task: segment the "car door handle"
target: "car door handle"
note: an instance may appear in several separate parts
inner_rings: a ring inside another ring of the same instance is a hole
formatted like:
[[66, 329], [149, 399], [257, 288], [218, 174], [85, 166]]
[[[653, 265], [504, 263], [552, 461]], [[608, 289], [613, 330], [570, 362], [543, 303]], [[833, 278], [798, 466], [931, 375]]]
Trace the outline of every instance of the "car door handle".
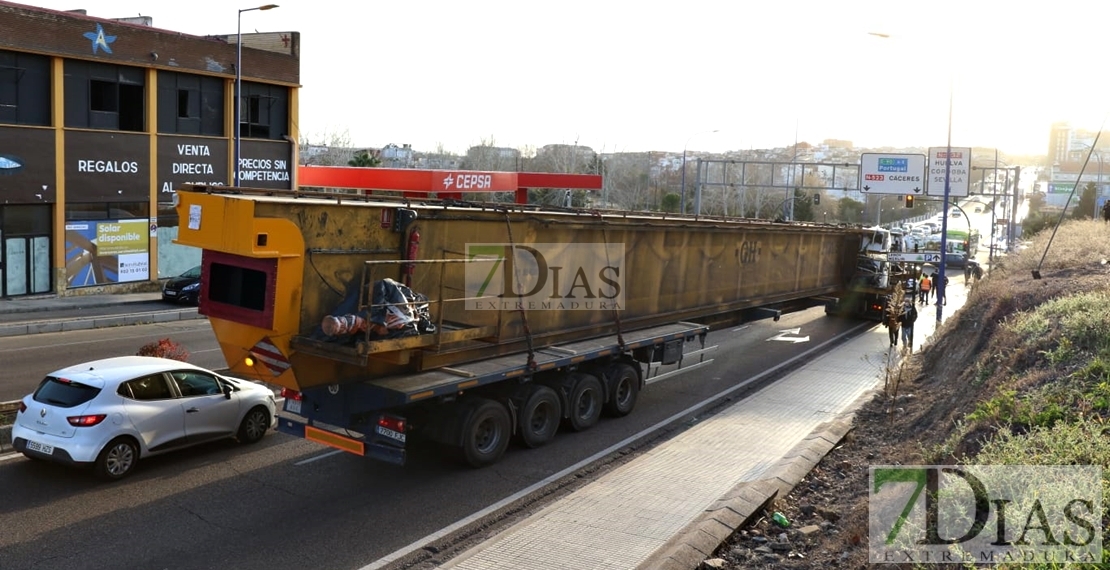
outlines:
[[200, 411], [198, 408], [194, 407], [191, 408], [187, 409], [186, 408], [186, 413], [196, 413]]

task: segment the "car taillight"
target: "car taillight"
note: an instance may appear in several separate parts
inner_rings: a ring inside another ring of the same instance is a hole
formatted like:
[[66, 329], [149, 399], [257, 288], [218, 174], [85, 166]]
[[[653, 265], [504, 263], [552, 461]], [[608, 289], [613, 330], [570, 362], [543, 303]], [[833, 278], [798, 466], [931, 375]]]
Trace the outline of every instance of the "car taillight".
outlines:
[[20, 401], [19, 404], [18, 412], [20, 413], [25, 412], [27, 408], [26, 404], [22, 401]]
[[301, 401], [303, 397], [302, 394], [298, 391], [286, 388], [282, 388], [281, 395], [282, 398], [297, 401]]
[[66, 418], [71, 425], [78, 427], [89, 427], [97, 425], [106, 418], [106, 414], [95, 414], [93, 415], [73, 416]]
[[402, 418], [387, 416], [383, 416], [378, 419], [378, 425], [384, 428], [403, 433], [405, 430], [405, 420]]

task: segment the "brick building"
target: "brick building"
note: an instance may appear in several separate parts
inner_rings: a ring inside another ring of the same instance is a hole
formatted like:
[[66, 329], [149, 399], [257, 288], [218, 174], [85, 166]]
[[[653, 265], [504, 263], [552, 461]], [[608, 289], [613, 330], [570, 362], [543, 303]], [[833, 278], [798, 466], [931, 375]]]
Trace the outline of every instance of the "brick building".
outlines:
[[299, 37], [298, 33], [243, 34], [240, 117], [234, 121], [236, 35], [198, 37], [156, 28], [135, 19], [116, 20], [91, 17], [79, 12], [54, 11], [0, 1], [0, 297], [55, 293], [119, 292], [153, 288], [152, 283], [199, 264], [199, 252], [173, 243], [178, 223], [172, 205], [175, 186], [185, 183], [230, 184], [236, 128], [241, 138], [240, 185], [267, 188], [290, 188], [295, 181], [299, 71]]

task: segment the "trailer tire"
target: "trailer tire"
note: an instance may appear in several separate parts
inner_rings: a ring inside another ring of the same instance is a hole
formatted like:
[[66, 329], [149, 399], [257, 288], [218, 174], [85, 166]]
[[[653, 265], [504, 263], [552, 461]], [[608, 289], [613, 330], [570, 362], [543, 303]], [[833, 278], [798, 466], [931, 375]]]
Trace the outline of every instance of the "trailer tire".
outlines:
[[537, 448], [551, 441], [556, 435], [562, 416], [562, 408], [559, 396], [552, 388], [539, 384], [533, 384], [530, 388], [518, 413], [518, 431], [524, 445], [530, 448]]
[[464, 414], [460, 431], [461, 439], [459, 449], [462, 458], [470, 467], [480, 468], [497, 462], [506, 451], [509, 441], [512, 427], [509, 413], [505, 406], [493, 400], [480, 398], [474, 400]]
[[581, 373], [574, 373], [569, 376], [572, 381], [567, 409], [568, 423], [573, 431], [584, 431], [594, 426], [599, 420], [604, 403], [604, 390], [600, 381], [593, 375]]
[[632, 412], [637, 402], [641, 382], [640, 377], [635, 368], [625, 362], [617, 362], [610, 367], [606, 376], [609, 382], [609, 397], [604, 409], [607, 415], [614, 417], [623, 417]]

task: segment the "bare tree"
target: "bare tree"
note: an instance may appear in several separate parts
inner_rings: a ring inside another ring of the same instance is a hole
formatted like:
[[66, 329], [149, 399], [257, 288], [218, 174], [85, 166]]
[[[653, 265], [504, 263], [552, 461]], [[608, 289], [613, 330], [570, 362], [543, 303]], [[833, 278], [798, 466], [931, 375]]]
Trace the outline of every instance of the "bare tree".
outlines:
[[629, 210], [652, 210], [659, 206], [651, 192], [651, 153], [616, 153], [601, 156], [603, 187], [601, 199], [601, 207]]
[[359, 149], [354, 148], [351, 143], [351, 138], [348, 129], [338, 130], [327, 129], [318, 135], [310, 135], [302, 133], [299, 142], [301, 163], [307, 165], [334, 166], [346, 166], [350, 160], [354, 157]]
[[462, 167], [467, 170], [512, 172], [520, 170], [521, 152], [517, 149], [497, 146], [495, 139], [492, 135], [488, 138], [482, 138], [478, 145], [470, 146], [463, 161]]

